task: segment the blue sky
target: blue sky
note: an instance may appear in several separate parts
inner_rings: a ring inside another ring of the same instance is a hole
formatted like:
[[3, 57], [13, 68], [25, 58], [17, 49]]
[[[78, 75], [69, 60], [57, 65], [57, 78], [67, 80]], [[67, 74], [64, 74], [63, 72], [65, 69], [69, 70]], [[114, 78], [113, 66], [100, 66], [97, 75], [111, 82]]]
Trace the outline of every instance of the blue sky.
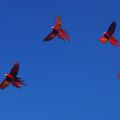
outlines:
[[[46, 0], [22, 0], [18, 1], [12, 0], [11, 1], [5, 0], [1, 0], [0, 3], [0, 71], [0, 82], [4, 79], [3, 73], [8, 73], [13, 64], [18, 60], [20, 63], [20, 69], [19, 76], [23, 78], [27, 85], [21, 89], [17, 89], [10, 85], [7, 89], [0, 91], [0, 100], [1, 104], [0, 115], [0, 119], [5, 120], [44, 120], [114, 120], [120, 120], [120, 82], [117, 78], [118, 71], [120, 68], [120, 49], [113, 46], [108, 43], [104, 44], [99, 43], [99, 39], [114, 19], [117, 23], [117, 26], [115, 36], [120, 42], [120, 17], [119, 13], [120, 9], [118, 0]], [[63, 23], [63, 28], [71, 35], [71, 42], [64, 42], [56, 38], [52, 41], [47, 43], [43, 42], [43, 38], [51, 31], [50, 27], [54, 25], [55, 17], [60, 15]]]

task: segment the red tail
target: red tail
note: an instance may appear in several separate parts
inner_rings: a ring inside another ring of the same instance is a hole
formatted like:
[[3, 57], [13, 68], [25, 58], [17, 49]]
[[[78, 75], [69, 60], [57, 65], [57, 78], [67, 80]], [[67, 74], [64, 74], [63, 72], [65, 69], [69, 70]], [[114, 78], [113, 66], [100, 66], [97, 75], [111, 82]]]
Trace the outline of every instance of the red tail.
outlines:
[[12, 82], [12, 84], [14, 87], [21, 88], [23, 84], [24, 86], [25, 84], [23, 83], [25, 82], [19, 79], [16, 79], [16, 80]]
[[109, 40], [111, 44], [117, 47], [120, 47], [119, 43], [114, 37], [110, 37], [110, 40]]

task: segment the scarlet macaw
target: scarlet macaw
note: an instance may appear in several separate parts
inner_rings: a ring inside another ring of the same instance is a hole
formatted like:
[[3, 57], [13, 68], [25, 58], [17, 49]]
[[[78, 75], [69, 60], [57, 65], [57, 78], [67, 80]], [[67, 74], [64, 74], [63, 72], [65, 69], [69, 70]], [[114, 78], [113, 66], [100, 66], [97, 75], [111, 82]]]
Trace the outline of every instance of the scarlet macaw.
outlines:
[[104, 32], [104, 36], [101, 37], [100, 40], [101, 43], [105, 43], [109, 41], [111, 44], [117, 47], [119, 47], [119, 43], [118, 42], [113, 36], [114, 33], [116, 28], [116, 22], [114, 20], [109, 27], [107, 31], [108, 32]]
[[120, 69], [118, 72], [118, 78], [120, 81]]
[[70, 40], [70, 37], [66, 31], [61, 28], [62, 24], [60, 16], [57, 16], [55, 25], [51, 28], [54, 29], [52, 31], [49, 35], [48, 33], [48, 36], [44, 38], [44, 41], [49, 41], [53, 39], [54, 39], [57, 35], [59, 39], [66, 40]]
[[17, 77], [17, 76], [19, 69], [19, 63], [15, 63], [10, 71], [10, 73], [8, 74], [3, 74], [6, 76], [5, 80], [3, 80], [0, 84], [0, 89], [3, 89], [10, 85], [12, 83], [13, 86], [17, 88], [19, 88], [23, 85], [26, 85], [23, 83], [25, 82], [20, 79], [22, 78]]

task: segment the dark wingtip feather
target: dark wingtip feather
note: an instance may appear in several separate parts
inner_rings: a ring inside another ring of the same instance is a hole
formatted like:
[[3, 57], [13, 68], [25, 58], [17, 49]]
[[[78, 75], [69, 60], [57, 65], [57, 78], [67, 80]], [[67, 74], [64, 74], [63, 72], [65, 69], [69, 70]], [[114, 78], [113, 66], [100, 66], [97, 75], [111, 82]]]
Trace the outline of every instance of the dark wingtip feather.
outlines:
[[115, 31], [116, 27], [116, 21], [113, 21], [109, 27], [107, 31], [107, 32], [111, 37], [112, 35]]

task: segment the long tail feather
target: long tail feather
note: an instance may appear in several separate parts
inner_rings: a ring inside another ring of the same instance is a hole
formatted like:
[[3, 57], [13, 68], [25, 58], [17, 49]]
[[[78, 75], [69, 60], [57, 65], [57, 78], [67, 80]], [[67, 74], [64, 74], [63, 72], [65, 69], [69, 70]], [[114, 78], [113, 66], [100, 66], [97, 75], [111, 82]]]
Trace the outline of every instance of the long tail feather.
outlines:
[[109, 40], [111, 44], [117, 47], [120, 47], [119, 42], [113, 37], [111, 37], [110, 40]]
[[24, 81], [23, 81], [19, 78], [16, 79], [16, 80], [12, 82], [12, 85], [17, 88], [21, 88], [24, 84], [25, 85]]

